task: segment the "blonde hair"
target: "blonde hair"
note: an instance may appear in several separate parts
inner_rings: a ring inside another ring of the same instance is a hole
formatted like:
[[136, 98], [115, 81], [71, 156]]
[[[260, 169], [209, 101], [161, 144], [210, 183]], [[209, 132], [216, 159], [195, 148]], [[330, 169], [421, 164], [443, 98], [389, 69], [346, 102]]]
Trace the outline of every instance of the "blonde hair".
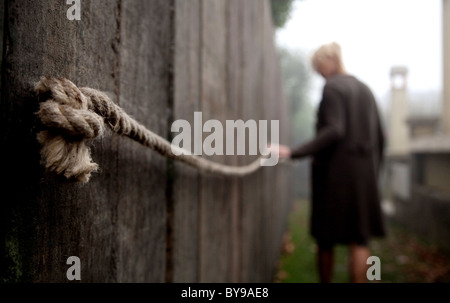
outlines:
[[327, 44], [321, 46], [314, 54], [311, 59], [314, 70], [318, 71], [321, 62], [325, 59], [330, 59], [336, 62], [338, 66], [339, 70], [343, 71], [345, 70], [344, 65], [342, 59], [342, 52], [341, 47], [338, 43], [334, 42]]

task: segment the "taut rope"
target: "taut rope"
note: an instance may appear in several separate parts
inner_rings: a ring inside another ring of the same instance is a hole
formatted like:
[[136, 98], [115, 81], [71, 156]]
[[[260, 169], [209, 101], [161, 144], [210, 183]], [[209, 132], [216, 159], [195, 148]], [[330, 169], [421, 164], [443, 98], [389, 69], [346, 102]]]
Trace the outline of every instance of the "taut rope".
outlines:
[[92, 161], [88, 141], [101, 137], [104, 133], [105, 124], [109, 126], [111, 130], [120, 135], [126, 136], [156, 151], [165, 157], [180, 161], [197, 168], [202, 171], [231, 176], [245, 176], [257, 171], [261, 166], [261, 158], [248, 165], [239, 167], [225, 165], [213, 162], [186, 152], [179, 156], [174, 155], [171, 144], [165, 139], [152, 132], [132, 118], [120, 107], [113, 102], [105, 93], [91, 88], [79, 88], [69, 80], [61, 78], [43, 77], [37, 84], [35, 88], [39, 98], [40, 104], [38, 115], [42, 123], [47, 129], [39, 133], [37, 138], [42, 146], [41, 151], [42, 161], [47, 170], [64, 176], [68, 179], [85, 183], [89, 181], [92, 172], [98, 171], [99, 166]]

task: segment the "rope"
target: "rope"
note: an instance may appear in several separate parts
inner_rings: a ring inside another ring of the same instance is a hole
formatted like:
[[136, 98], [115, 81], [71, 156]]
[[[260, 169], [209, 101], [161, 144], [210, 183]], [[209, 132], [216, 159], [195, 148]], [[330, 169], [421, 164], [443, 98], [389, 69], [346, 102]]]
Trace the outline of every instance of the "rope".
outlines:
[[[259, 159], [246, 166], [235, 167], [216, 163], [194, 155], [187, 151], [171, 145], [168, 141], [149, 130], [128, 115], [122, 108], [117, 105], [103, 92], [89, 88], [79, 88], [69, 80], [61, 78], [43, 77], [35, 86], [40, 106], [37, 113], [42, 123], [47, 129], [39, 133], [37, 138], [41, 146], [42, 163], [48, 171], [53, 172], [59, 175], [64, 175], [67, 179], [85, 183], [89, 182], [92, 173], [98, 171], [99, 167], [92, 159], [88, 142], [103, 136], [106, 123], [113, 132], [134, 140], [168, 158], [183, 162], [198, 169], [203, 172], [208, 172], [228, 176], [243, 176], [251, 174], [259, 169], [264, 159]], [[184, 152], [179, 156], [174, 155], [172, 147]]]

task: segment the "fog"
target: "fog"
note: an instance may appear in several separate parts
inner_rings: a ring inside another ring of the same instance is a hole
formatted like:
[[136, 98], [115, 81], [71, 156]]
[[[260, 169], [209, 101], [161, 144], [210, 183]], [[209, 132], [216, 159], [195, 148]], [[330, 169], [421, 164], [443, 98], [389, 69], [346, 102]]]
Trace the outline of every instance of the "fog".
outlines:
[[[439, 102], [442, 88], [442, 4], [440, 0], [304, 0], [295, 2], [291, 17], [285, 27], [277, 31], [276, 37], [278, 45], [288, 49], [302, 51], [307, 59], [315, 49], [325, 43], [335, 41], [341, 44], [343, 51], [344, 62], [348, 71], [365, 82], [371, 87], [382, 107], [386, 107], [389, 99], [388, 95], [390, 88], [390, 67], [397, 65], [404, 65], [409, 69], [408, 82], [408, 91], [412, 96], [417, 93], [430, 95], [430, 106], [435, 107]], [[315, 75], [312, 84], [310, 98], [313, 103], [320, 101], [320, 91], [323, 81], [319, 76]]]

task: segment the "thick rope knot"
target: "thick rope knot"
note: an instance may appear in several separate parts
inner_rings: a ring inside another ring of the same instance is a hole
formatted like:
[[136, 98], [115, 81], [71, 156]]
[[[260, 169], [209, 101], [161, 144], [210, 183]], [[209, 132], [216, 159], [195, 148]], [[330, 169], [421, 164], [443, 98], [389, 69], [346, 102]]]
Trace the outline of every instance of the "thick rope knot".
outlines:
[[38, 140], [42, 146], [41, 153], [43, 163], [48, 170], [59, 174], [63, 174], [68, 179], [72, 179], [83, 182], [88, 182], [91, 173], [98, 170], [98, 165], [92, 162], [90, 151], [87, 145], [87, 140], [91, 140], [102, 136], [104, 132], [104, 125], [103, 118], [94, 112], [89, 110], [89, 100], [73, 83], [66, 79], [60, 79], [47, 77], [43, 77], [35, 88], [39, 98], [40, 104], [40, 108], [37, 114], [39, 115], [42, 124], [48, 128], [38, 134]]
[[102, 136], [104, 132], [104, 124], [108, 125], [115, 133], [125, 136], [150, 148], [168, 158], [183, 162], [204, 172], [208, 172], [230, 176], [243, 176], [253, 173], [261, 167], [259, 159], [245, 166], [239, 167], [229, 166], [212, 162], [206, 159], [193, 155], [188, 151], [182, 150], [181, 156], [176, 156], [173, 152], [171, 143], [148, 129], [128, 115], [123, 109], [116, 104], [103, 92], [89, 88], [79, 88], [69, 80], [57, 78], [43, 77], [35, 87], [40, 103], [40, 108], [37, 114], [40, 117], [42, 124], [48, 128], [38, 134], [38, 140], [42, 146], [41, 151], [42, 161], [48, 171], [63, 174], [66, 178], [81, 182], [88, 182], [92, 172], [98, 171], [98, 165], [92, 161], [90, 150], [87, 145], [88, 141]]

